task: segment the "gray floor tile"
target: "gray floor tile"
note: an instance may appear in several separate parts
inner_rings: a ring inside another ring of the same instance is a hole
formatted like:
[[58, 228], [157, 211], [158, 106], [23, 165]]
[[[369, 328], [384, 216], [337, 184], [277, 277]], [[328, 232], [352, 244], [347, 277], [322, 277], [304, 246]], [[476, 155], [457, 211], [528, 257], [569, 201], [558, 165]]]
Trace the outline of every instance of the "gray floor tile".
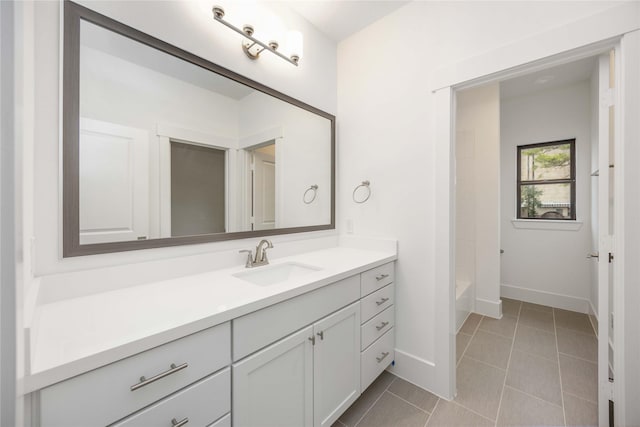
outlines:
[[458, 427], [493, 426], [494, 423], [484, 418], [453, 402], [449, 402], [441, 399], [430, 418], [427, 427]]
[[465, 357], [464, 356], [457, 368], [457, 393], [456, 402], [490, 419], [495, 420], [497, 416], [498, 407], [504, 381], [505, 371]]
[[553, 312], [553, 308], [551, 307], [537, 304], [528, 302], [522, 302], [522, 306], [523, 308], [532, 309], [549, 313]]
[[482, 318], [482, 316], [478, 314], [474, 313], [471, 313], [468, 317], [463, 325], [459, 331], [468, 334], [473, 335], [473, 334], [477, 328], [478, 325]]
[[513, 338], [515, 331], [517, 322], [517, 318], [514, 317], [504, 316], [500, 319], [496, 319], [485, 316], [480, 323], [479, 329], [482, 330], [504, 336], [509, 338]]
[[583, 427], [588, 426], [598, 426], [598, 413], [596, 404], [574, 396], [564, 392], [564, 402], [566, 422], [567, 426], [579, 426]]
[[502, 302], [502, 310], [503, 316], [518, 317], [520, 309], [521, 303], [522, 302], [506, 298], [501, 298]]
[[510, 387], [505, 387], [500, 408], [500, 413], [497, 422], [497, 426], [557, 426], [564, 425], [564, 420], [562, 407], [528, 395]]
[[459, 332], [456, 337], [456, 363], [459, 362], [468, 344], [471, 339], [472, 335], [467, 334], [460, 332]]
[[597, 362], [598, 349], [597, 348], [597, 340], [596, 336], [562, 328], [557, 328], [558, 351], [565, 354], [588, 360], [593, 362]]
[[396, 379], [395, 375], [385, 371], [361, 394], [361, 395], [343, 414], [339, 419], [344, 424], [348, 427], [353, 427], [357, 423], [391, 383]]
[[386, 390], [396, 395], [422, 409], [431, 413], [439, 398], [435, 395], [400, 378], [397, 378]]
[[585, 333], [595, 335], [587, 314], [559, 309], [554, 309], [555, 319], [557, 327], [574, 330]]
[[422, 411], [390, 393], [385, 392], [365, 416], [357, 425], [359, 427], [387, 427], [391, 426], [398, 427], [423, 427], [427, 421], [428, 415], [426, 412]]
[[478, 330], [472, 339], [466, 351], [465, 355], [477, 360], [481, 361], [506, 370], [511, 350], [512, 343], [512, 339], [480, 330]]
[[520, 324], [515, 335], [514, 349], [549, 359], [557, 362], [557, 353], [556, 338], [555, 334]]
[[517, 350], [513, 350], [511, 358], [507, 378], [506, 385], [540, 398], [557, 405], [562, 405], [560, 378], [557, 362], [546, 359]]
[[561, 354], [559, 356], [563, 391], [567, 392], [592, 402], [597, 402], [597, 364]]
[[520, 323], [528, 326], [554, 333], [553, 312], [545, 312], [528, 308], [523, 307], [521, 310], [519, 320]]

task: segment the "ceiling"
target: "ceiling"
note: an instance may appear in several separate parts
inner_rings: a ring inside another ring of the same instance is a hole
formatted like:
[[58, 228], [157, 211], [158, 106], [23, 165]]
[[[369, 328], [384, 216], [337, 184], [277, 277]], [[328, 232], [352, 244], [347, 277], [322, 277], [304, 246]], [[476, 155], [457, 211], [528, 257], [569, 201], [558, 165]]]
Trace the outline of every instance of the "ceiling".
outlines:
[[302, 16], [323, 33], [334, 41], [339, 42], [404, 5], [410, 1], [392, 0], [369, 1], [365, 0], [292, 0], [281, 2]]
[[538, 91], [551, 89], [576, 83], [590, 79], [592, 74], [595, 69], [597, 61], [596, 56], [587, 58], [528, 74], [500, 82], [500, 97], [504, 99], [530, 94]]

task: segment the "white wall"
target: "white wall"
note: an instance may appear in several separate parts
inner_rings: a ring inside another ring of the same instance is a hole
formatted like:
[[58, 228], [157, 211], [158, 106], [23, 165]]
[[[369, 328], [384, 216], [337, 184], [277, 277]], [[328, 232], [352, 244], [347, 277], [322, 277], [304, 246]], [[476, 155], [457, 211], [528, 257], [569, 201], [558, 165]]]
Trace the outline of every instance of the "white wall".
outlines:
[[[341, 229], [351, 219], [355, 234], [397, 237], [399, 241], [399, 259], [397, 263], [396, 372], [411, 381], [437, 393], [448, 394], [448, 386], [437, 380], [438, 362], [449, 358], [449, 343], [435, 340], [436, 331], [449, 321], [436, 316], [435, 289], [449, 284], [435, 282], [435, 230], [440, 224], [435, 223], [435, 178], [439, 160], [435, 158], [435, 95], [429, 91], [434, 70], [463, 60], [562, 25], [611, 7], [608, 2], [412, 2], [341, 42], [338, 47], [338, 115], [339, 161], [338, 224]], [[364, 205], [356, 205], [351, 199], [352, 188], [365, 178], [371, 180], [372, 198]], [[535, 54], [550, 48], [545, 45], [536, 49]]]
[[[515, 295], [516, 289], [504, 289], [505, 295], [513, 297], [517, 295], [526, 300], [566, 308], [579, 309], [586, 312], [591, 295], [591, 261], [585, 258], [591, 249], [591, 98], [589, 80], [572, 85], [501, 100], [501, 161], [502, 165], [501, 222], [501, 244], [505, 252], [502, 256], [501, 273], [503, 287], [518, 288], [521, 292]], [[516, 212], [516, 146], [527, 144], [562, 140], [576, 138], [576, 217], [583, 225], [577, 230], [539, 229], [521, 229], [513, 225]], [[549, 301], [536, 299], [552, 297]], [[577, 307], [565, 305], [581, 303]]]
[[494, 83], [458, 92], [456, 98], [456, 277], [471, 281], [475, 289], [475, 298], [474, 311], [479, 313], [497, 318], [501, 317], [500, 288], [500, 140], [500, 84]]
[[[256, 61], [249, 60], [240, 49], [240, 37], [222, 25], [213, 21], [209, 5], [205, 2], [154, 2], [152, 8], [147, 1], [132, 2], [86, 1], [84, 5], [202, 57], [331, 113], [336, 111], [336, 45], [299, 16], [284, 10], [278, 13], [286, 28], [299, 29], [305, 36], [305, 53], [298, 68], [272, 55], [264, 54]], [[29, 172], [34, 178], [33, 202], [35, 249], [34, 271], [36, 275], [40, 275], [161, 259], [166, 259], [221, 250], [234, 250], [247, 243], [207, 244], [61, 259], [60, 172], [59, 168], [60, 118], [60, 70], [61, 8], [58, 2], [34, 2], [34, 20], [26, 30], [35, 40], [34, 65], [32, 71], [35, 75], [31, 84], [35, 89], [35, 129], [35, 163], [27, 165]], [[313, 237], [307, 234], [298, 238]]]

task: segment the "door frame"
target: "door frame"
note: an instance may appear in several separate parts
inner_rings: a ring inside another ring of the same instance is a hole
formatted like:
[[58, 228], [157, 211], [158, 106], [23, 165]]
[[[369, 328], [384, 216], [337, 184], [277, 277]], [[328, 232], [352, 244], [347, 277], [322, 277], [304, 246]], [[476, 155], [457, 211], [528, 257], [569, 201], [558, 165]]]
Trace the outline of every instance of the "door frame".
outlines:
[[[640, 84], [631, 77], [640, 69], [640, 32], [636, 20], [624, 20], [624, 13], [638, 13], [638, 5], [627, 5], [598, 15], [602, 20], [604, 15], [611, 15], [604, 31], [595, 32], [602, 38], [561, 51], [549, 52], [545, 55], [534, 55], [508, 67], [497, 59], [497, 50], [466, 61], [476, 65], [486, 60], [492, 65], [483, 67], [477, 66], [471, 72], [461, 64], [445, 68], [463, 70], [439, 81], [437, 72], [433, 91], [435, 98], [435, 156], [438, 160], [436, 171], [435, 200], [435, 220], [438, 225], [435, 229], [436, 260], [435, 283], [445, 283], [449, 286], [437, 286], [435, 306], [437, 323], [436, 342], [447, 343], [436, 356], [438, 390], [443, 397], [454, 398], [456, 388], [455, 313], [455, 214], [455, 91], [482, 85], [595, 55], [614, 49], [621, 65], [618, 70], [616, 106], [617, 110], [615, 131], [618, 136], [615, 164], [616, 200], [615, 219], [617, 239], [613, 242], [613, 251], [616, 255], [614, 270], [614, 307], [618, 325], [614, 331], [616, 378], [614, 386], [616, 422], [625, 425], [631, 420], [640, 419], [638, 405], [626, 405], [626, 396], [640, 389], [638, 369], [640, 364], [628, 356], [640, 348], [640, 338], [633, 336], [629, 323], [636, 334], [640, 328], [632, 323], [640, 317], [630, 310], [624, 311], [625, 305], [632, 305], [630, 295], [640, 296], [640, 291], [624, 285], [624, 276], [630, 273], [635, 280], [640, 276], [640, 267], [625, 266], [624, 256], [640, 256], [640, 247], [622, 237], [632, 231], [634, 237], [640, 236], [640, 225], [624, 223], [626, 217], [633, 218], [632, 207], [640, 207], [640, 196], [632, 193], [624, 184], [640, 177], [640, 172], [624, 169], [625, 155], [631, 162], [631, 154], [640, 154], [640, 150], [630, 142], [640, 136], [640, 124], [631, 118], [640, 116], [638, 99], [626, 95], [640, 93]], [[583, 20], [565, 27], [565, 31], [575, 30], [585, 34], [584, 27], [594, 26], [593, 22]], [[553, 30], [518, 43], [523, 49], [531, 45], [531, 40], [547, 39], [558, 30]], [[628, 377], [633, 372], [634, 379]]]

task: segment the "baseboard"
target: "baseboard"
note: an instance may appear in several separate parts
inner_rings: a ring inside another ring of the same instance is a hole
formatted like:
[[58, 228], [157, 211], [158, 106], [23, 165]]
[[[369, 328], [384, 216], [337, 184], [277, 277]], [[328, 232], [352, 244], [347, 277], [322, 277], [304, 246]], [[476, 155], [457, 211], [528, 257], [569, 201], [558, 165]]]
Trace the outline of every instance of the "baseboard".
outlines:
[[501, 284], [501, 296], [509, 298], [537, 304], [589, 314], [591, 313], [590, 301], [586, 299], [582, 298], [559, 294], [543, 291], [513, 286], [511, 285]]
[[597, 311], [594, 306], [592, 301], [590, 299], [589, 301], [589, 306], [590, 310], [589, 315], [589, 319], [596, 334], [596, 336], [598, 335], [598, 331], [599, 319]]
[[492, 301], [479, 298], [476, 298], [475, 303], [475, 308], [474, 312], [482, 315], [487, 316], [498, 319], [502, 318], [502, 300]]
[[446, 399], [437, 383], [436, 365], [432, 362], [415, 356], [397, 349], [395, 349], [395, 364], [389, 367], [388, 371], [401, 378], [421, 388]]

